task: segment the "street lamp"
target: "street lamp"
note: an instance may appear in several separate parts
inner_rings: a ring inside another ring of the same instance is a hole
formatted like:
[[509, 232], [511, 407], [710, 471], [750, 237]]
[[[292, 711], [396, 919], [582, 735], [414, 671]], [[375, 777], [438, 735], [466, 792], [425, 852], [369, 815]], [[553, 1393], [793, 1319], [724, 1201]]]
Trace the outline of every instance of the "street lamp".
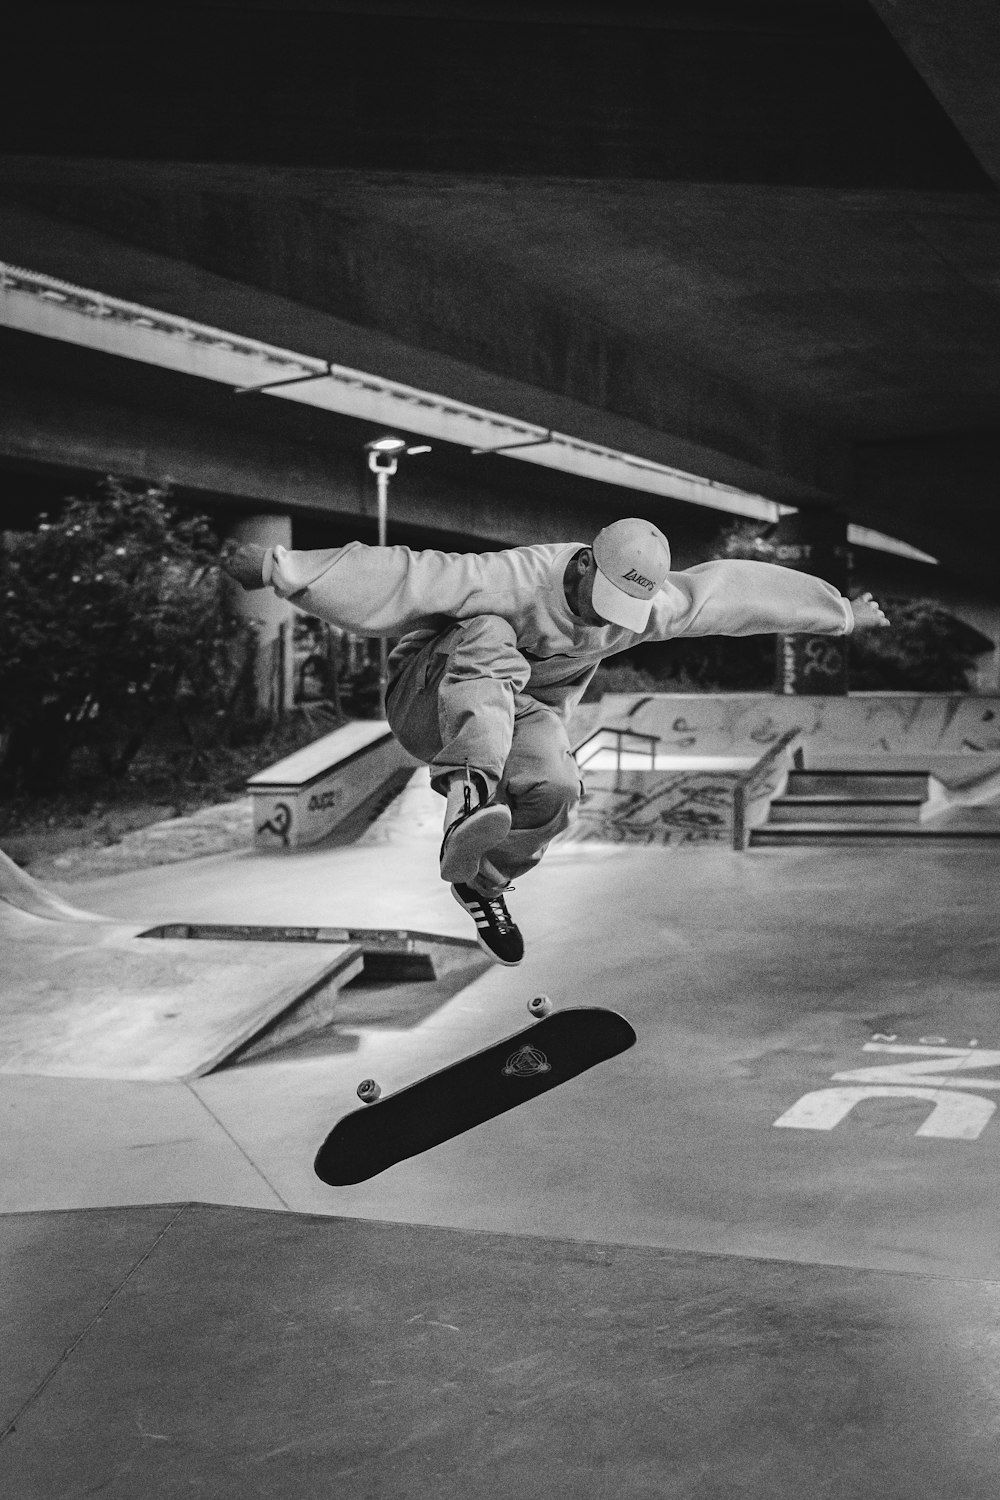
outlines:
[[[400, 456], [404, 454], [417, 454], [431, 451], [429, 445], [410, 446], [406, 440], [388, 433], [363, 445], [368, 454], [368, 467], [376, 476], [378, 492], [378, 546], [384, 548], [387, 544], [388, 496], [390, 477], [396, 473]], [[379, 699], [381, 717], [385, 718], [385, 700], [387, 685], [387, 643], [385, 637], [380, 636]]]

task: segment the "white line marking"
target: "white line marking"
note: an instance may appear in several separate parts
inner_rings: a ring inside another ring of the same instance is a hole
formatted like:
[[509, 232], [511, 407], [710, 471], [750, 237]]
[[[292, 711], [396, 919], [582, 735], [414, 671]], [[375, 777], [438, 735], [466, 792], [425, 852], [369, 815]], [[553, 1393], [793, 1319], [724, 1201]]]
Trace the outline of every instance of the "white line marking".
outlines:
[[923, 1087], [860, 1086], [823, 1089], [806, 1094], [774, 1122], [775, 1126], [794, 1129], [831, 1130], [844, 1119], [857, 1104], [866, 1099], [918, 1098], [933, 1104], [932, 1112], [915, 1132], [917, 1136], [970, 1140], [978, 1138], [996, 1109], [994, 1101], [958, 1093], [951, 1090]]

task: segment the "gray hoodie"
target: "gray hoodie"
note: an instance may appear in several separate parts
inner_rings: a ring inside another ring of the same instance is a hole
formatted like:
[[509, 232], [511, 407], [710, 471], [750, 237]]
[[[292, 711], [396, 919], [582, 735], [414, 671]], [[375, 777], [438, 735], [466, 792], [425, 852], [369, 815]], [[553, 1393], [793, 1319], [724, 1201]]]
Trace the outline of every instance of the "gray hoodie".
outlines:
[[834, 586], [814, 576], [759, 561], [717, 560], [669, 574], [653, 602], [647, 628], [637, 633], [616, 625], [591, 626], [574, 616], [565, 599], [563, 579], [569, 561], [587, 542], [545, 544], [484, 553], [450, 553], [399, 546], [380, 548], [353, 542], [341, 548], [301, 551], [272, 548], [264, 561], [264, 577], [279, 595], [304, 611], [358, 634], [404, 637], [395, 660], [419, 650], [426, 640], [454, 621], [482, 615], [500, 616], [516, 629], [518, 649], [532, 667], [527, 692], [564, 713], [574, 707], [600, 660], [641, 643], [710, 635], [740, 636], [764, 633], [848, 634], [854, 627], [850, 604]]

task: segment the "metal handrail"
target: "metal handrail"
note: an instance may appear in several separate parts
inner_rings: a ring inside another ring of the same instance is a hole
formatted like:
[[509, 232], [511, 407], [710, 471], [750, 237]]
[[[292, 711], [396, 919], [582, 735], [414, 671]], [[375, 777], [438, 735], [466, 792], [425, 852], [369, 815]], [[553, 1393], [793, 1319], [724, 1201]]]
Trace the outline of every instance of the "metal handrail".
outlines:
[[[617, 758], [616, 771], [621, 772], [621, 762], [625, 747], [624, 742], [627, 738], [646, 742], [646, 747], [650, 756], [651, 768], [655, 769], [656, 756], [661, 736], [616, 726], [600, 726], [584, 739], [574, 750], [574, 756], [580, 769], [606, 746], [598, 743], [604, 735], [615, 736], [615, 749]], [[594, 743], [594, 748], [584, 761], [580, 759], [581, 752]]]
[[739, 777], [734, 787], [733, 808], [733, 848], [740, 853], [747, 848], [749, 839], [746, 824], [746, 815], [751, 787], [765, 773], [784, 751], [803, 731], [801, 725], [787, 731], [767, 749], [753, 766]]

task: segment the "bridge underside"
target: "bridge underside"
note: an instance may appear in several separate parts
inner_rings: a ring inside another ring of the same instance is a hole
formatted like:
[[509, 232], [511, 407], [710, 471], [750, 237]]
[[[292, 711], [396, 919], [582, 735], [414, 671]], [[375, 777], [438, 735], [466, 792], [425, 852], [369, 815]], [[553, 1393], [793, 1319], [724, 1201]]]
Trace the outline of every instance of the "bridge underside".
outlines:
[[[387, 3], [371, 8], [329, 0], [293, 13], [267, 5], [147, 14], [126, 29], [101, 7], [33, 6], [8, 25], [21, 82], [6, 94], [0, 178], [1, 259], [581, 436], [797, 506], [830, 506], [932, 553], [960, 578], [992, 588], [1000, 395], [1000, 135], [993, 82], [1000, 57], [1000, 21], [982, 4], [945, 30], [933, 22], [931, 0], [764, 0], [647, 6]], [[333, 473], [343, 519], [364, 511], [357, 430], [319, 411], [277, 412], [269, 401], [236, 418], [218, 393], [156, 371], [114, 373], [114, 359], [63, 348], [41, 353], [8, 334], [2, 448], [7, 462], [168, 472], [184, 484], [322, 513]], [[626, 493], [440, 447], [398, 490], [403, 515], [442, 534], [514, 541], [564, 533], [571, 519], [636, 508]], [[451, 490], [467, 515], [434, 516], [432, 497]], [[221, 477], [231, 446], [252, 474]], [[90, 411], [66, 388], [88, 387]]]

